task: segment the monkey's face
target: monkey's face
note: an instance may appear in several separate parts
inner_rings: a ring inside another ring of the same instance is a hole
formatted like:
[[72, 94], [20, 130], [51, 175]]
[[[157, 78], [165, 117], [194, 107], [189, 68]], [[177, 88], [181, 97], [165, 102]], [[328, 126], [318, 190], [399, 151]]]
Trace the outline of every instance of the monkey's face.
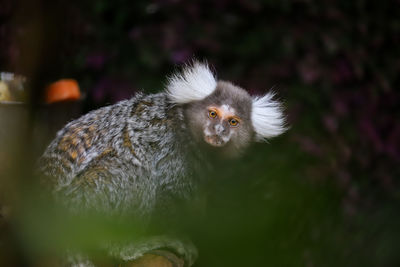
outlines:
[[194, 137], [198, 143], [203, 144], [207, 147], [213, 148], [223, 154], [230, 156], [236, 155], [249, 145], [253, 137], [253, 129], [250, 116], [251, 112], [251, 98], [243, 89], [236, 87], [229, 83], [223, 82], [218, 82], [218, 85], [213, 94], [200, 101], [194, 102], [189, 104], [186, 110], [186, 117], [190, 129]]
[[235, 108], [225, 104], [220, 106], [211, 106], [207, 107], [207, 117], [205, 125], [203, 127], [203, 135], [204, 141], [210, 145], [217, 147], [221, 147], [227, 144], [231, 139], [232, 135], [234, 135], [240, 125], [240, 119], [235, 113]]
[[[182, 73], [176, 74], [169, 78], [166, 94], [170, 103], [182, 108], [186, 126], [190, 133], [189, 137], [192, 144], [198, 144], [197, 148], [205, 148], [206, 153], [210, 151], [229, 156], [240, 154], [252, 141], [263, 142], [268, 138], [276, 136], [286, 131], [284, 116], [279, 102], [273, 100], [274, 94], [270, 93], [263, 96], [251, 97], [244, 89], [229, 82], [217, 80], [206, 64], [194, 62], [192, 66], [186, 67]], [[182, 136], [186, 136], [186, 132], [182, 131]]]

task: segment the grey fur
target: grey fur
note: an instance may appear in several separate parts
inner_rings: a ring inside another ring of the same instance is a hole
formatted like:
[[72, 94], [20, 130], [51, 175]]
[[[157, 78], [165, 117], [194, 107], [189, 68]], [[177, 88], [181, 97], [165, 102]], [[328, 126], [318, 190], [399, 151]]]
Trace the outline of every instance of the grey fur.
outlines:
[[188, 156], [193, 146], [192, 141], [187, 138], [182, 108], [168, 103], [166, 94], [144, 95], [139, 93], [134, 98], [106, 107], [94, 111], [66, 125], [48, 147], [41, 159], [41, 171], [50, 182], [54, 196], [66, 203], [71, 209], [78, 208], [85, 208], [119, 214], [133, 213], [142, 216], [148, 215], [155, 207], [157, 199], [165, 197], [171, 193], [187, 199], [195, 187], [195, 182], [187, 177], [193, 177], [193, 168], [189, 166]]

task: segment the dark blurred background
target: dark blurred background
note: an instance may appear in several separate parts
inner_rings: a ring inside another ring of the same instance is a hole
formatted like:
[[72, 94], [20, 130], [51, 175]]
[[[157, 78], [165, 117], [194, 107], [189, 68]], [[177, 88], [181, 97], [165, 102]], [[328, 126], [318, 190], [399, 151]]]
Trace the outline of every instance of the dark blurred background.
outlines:
[[[79, 108], [50, 119], [57, 127], [90, 110], [128, 98], [140, 90], [150, 93], [162, 91], [168, 76], [182, 63], [194, 58], [208, 61], [220, 79], [229, 80], [245, 88], [252, 94], [262, 94], [273, 88], [286, 107], [290, 130], [282, 136], [252, 148], [246, 156], [232, 166], [223, 166], [209, 186], [209, 202], [205, 217], [184, 224], [201, 252], [197, 266], [399, 266], [400, 183], [400, 108], [400, 0], [381, 1], [365, 0], [349, 1], [315, 0], [247, 1], [243, 0], [185, 1], [174, 0], [152, 1], [108, 0], [86, 1], [60, 0], [46, 1], [0, 0], [0, 70], [25, 75], [29, 80], [29, 101], [27, 108], [34, 125], [21, 141], [23, 147], [12, 168], [2, 175], [4, 202], [17, 202], [23, 193], [10, 193], [24, 183], [35, 156], [40, 154], [50, 139], [38, 138], [50, 122], [42, 102], [45, 86], [61, 78], [77, 79], [84, 97], [79, 102]], [[13, 225], [2, 231], [11, 237], [0, 245], [17, 258], [28, 256], [32, 243], [20, 234], [17, 226]], [[15, 177], [21, 177], [16, 186], [9, 182]], [[28, 171], [20, 170], [22, 163]], [[11, 259], [3, 262], [18, 262]], [[55, 128], [48, 135], [53, 136]]]

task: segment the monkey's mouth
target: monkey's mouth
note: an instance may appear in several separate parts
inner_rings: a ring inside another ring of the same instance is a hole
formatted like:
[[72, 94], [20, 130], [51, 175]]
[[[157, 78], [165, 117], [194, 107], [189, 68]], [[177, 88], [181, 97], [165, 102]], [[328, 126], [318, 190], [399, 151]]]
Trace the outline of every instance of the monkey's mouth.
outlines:
[[213, 146], [217, 147], [221, 147], [225, 145], [226, 143], [220, 136], [216, 135], [205, 135], [204, 138], [205, 142]]

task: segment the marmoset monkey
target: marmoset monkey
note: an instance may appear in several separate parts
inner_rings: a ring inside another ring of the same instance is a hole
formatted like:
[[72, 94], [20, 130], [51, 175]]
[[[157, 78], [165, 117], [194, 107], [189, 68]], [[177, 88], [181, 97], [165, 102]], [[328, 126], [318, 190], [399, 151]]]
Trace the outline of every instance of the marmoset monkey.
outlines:
[[[161, 202], [163, 207], [167, 207], [169, 197], [185, 199], [190, 198], [197, 186], [197, 173], [201, 172], [208, 152], [229, 156], [239, 154], [253, 141], [261, 142], [271, 137], [277, 136], [285, 131], [284, 118], [279, 102], [273, 100], [273, 94], [269, 93], [261, 97], [252, 97], [243, 89], [229, 82], [217, 81], [207, 64], [194, 62], [169, 78], [165, 92], [148, 95], [138, 93], [131, 99], [93, 111], [67, 124], [50, 144], [41, 159], [41, 171], [51, 185], [53, 194], [71, 209], [91, 209], [103, 211], [110, 214], [131, 214], [139, 216], [149, 216]], [[123, 260], [133, 259], [124, 253]], [[189, 265], [193, 262], [193, 258], [188, 260]]]

